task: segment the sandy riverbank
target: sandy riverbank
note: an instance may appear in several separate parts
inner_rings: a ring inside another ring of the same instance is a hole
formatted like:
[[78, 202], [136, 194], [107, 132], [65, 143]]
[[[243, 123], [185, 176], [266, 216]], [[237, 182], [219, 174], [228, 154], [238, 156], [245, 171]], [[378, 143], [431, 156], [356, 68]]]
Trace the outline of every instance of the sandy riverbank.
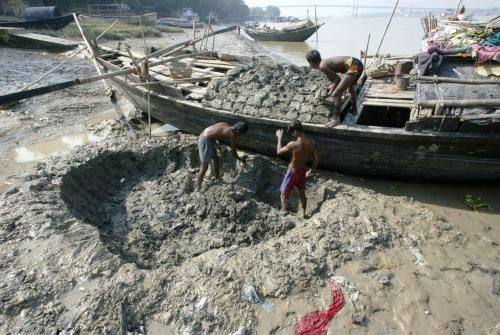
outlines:
[[[248, 153], [248, 164], [238, 168], [225, 148], [223, 152], [223, 179], [218, 183], [209, 178], [203, 194], [194, 191], [194, 178], [198, 165], [195, 136], [172, 134], [149, 141], [144, 137], [128, 143], [114, 121], [100, 119], [110, 108], [98, 82], [25, 101], [0, 115], [2, 170], [4, 177], [0, 198], [0, 267], [4, 275], [0, 280], [0, 333], [52, 333], [64, 329], [82, 334], [117, 333], [122, 303], [133, 330], [145, 325], [148, 333], [231, 334], [244, 325], [249, 334], [290, 334], [299, 317], [330, 304], [326, 281], [332, 276], [343, 276], [359, 293], [357, 299], [344, 288], [346, 304], [330, 324], [330, 333], [355, 334], [499, 334], [499, 317], [500, 225], [498, 185], [439, 185], [357, 178], [323, 171], [308, 184], [310, 219], [302, 220], [293, 215], [285, 216], [278, 211], [278, 185], [285, 168], [284, 161]], [[29, 82], [65, 57], [1, 49], [2, 56], [9, 60], [8, 75], [1, 78], [5, 93], [18, 81]], [[16, 149], [82, 131], [100, 137], [100, 141], [59, 153], [56, 158], [27, 162], [30, 168], [15, 163]], [[94, 74], [91, 65], [81, 60], [51, 79]], [[475, 213], [462, 202], [469, 192], [493, 207], [493, 211]], [[266, 305], [252, 305], [242, 297], [247, 286], [253, 286]], [[224, 44], [246, 44], [233, 35], [220, 42]], [[37, 71], [29, 71], [29, 64], [42, 64]]]

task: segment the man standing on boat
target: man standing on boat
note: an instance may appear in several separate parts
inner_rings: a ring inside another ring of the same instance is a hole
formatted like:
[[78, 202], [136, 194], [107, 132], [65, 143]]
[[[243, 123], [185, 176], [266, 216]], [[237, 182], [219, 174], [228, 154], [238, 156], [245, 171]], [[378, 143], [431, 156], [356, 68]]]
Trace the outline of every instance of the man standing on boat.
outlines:
[[224, 122], [220, 122], [206, 128], [200, 135], [198, 141], [198, 147], [201, 164], [200, 171], [197, 178], [197, 185], [198, 191], [201, 191], [201, 185], [211, 160], [213, 160], [213, 166], [216, 178], [219, 179], [219, 164], [220, 160], [215, 147], [216, 141], [224, 141], [230, 145], [232, 154], [237, 160], [244, 161], [244, 157], [239, 157], [236, 151], [235, 144], [238, 135], [243, 134], [247, 131], [247, 125], [241, 121], [232, 126]]
[[[341, 106], [341, 98], [343, 93], [348, 89], [351, 97], [351, 101], [352, 109], [355, 114], [357, 113], [356, 104], [356, 96], [355, 85], [363, 71], [363, 65], [361, 61], [353, 57], [347, 56], [343, 56], [333, 57], [322, 60], [320, 53], [316, 50], [311, 50], [306, 54], [306, 58], [312, 68], [317, 69], [324, 73], [331, 82], [331, 83], [328, 87], [328, 96], [333, 96], [335, 107], [335, 117], [337, 122], [340, 122]], [[341, 73], [345, 74], [341, 79], [337, 73]]]
[[[314, 173], [319, 163], [319, 148], [317, 142], [311, 139], [306, 138], [304, 134], [302, 125], [299, 120], [292, 120], [287, 127], [287, 132], [293, 137], [294, 141], [289, 142], [286, 146], [282, 147], [281, 141], [282, 141], [283, 132], [282, 128], [276, 131], [277, 141], [277, 154], [279, 155], [291, 152], [292, 156], [288, 169], [285, 175], [280, 188], [281, 196], [281, 206], [283, 211], [288, 211], [288, 199], [293, 187], [297, 188], [302, 208], [302, 217], [305, 218], [306, 214], [307, 199], [305, 194], [306, 178]], [[306, 163], [313, 158], [312, 168], [306, 173]]]

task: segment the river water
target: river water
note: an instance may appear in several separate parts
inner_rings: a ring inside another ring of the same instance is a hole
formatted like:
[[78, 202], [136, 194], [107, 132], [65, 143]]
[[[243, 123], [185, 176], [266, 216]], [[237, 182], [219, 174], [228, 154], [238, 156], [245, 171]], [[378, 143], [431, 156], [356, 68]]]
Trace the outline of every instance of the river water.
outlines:
[[[379, 44], [388, 21], [388, 17], [339, 17], [318, 19], [318, 23], [325, 23], [318, 31], [318, 36], [314, 35], [302, 43], [272, 42], [255, 42], [260, 46], [271, 53], [287, 59], [295, 64], [307, 65], [304, 56], [310, 49], [316, 49], [325, 57], [351, 55], [359, 58], [361, 50], [365, 51], [369, 35], [370, 35], [369, 54], [374, 54]], [[419, 17], [394, 17], [384, 39], [380, 52], [402, 55], [414, 54], [419, 51], [423, 34]], [[269, 22], [270, 27], [277, 26]]]

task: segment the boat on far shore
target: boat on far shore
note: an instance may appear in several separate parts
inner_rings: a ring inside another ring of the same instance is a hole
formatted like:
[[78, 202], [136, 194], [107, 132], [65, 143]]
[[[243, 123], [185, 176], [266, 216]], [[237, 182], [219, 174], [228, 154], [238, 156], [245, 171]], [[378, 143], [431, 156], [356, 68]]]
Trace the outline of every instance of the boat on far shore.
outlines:
[[117, 20], [122, 24], [139, 25], [155, 25], [157, 17], [157, 13], [155, 12], [143, 14], [132, 14], [129, 7], [125, 5], [113, 4], [95, 4], [88, 6], [88, 14], [81, 14], [79, 17], [80, 21], [85, 24], [98, 24], [102, 23], [111, 24]]
[[44, 29], [49, 30], [58, 30], [62, 29], [72, 22], [74, 19], [72, 14], [68, 15], [62, 15], [58, 8], [53, 6], [47, 7], [27, 7], [24, 12], [24, 21], [17, 20], [0, 22], [0, 27], [23, 28], [33, 30], [40, 30]]
[[305, 20], [289, 24], [279, 30], [268, 27], [264, 25], [264, 27], [250, 28], [244, 28], [244, 31], [252, 38], [257, 41], [272, 41], [295, 42], [303, 42], [315, 33], [323, 24], [315, 24], [309, 20]]
[[183, 28], [192, 28], [194, 23], [196, 28], [202, 28], [203, 24], [200, 20], [198, 14], [194, 12], [191, 8], [184, 8], [180, 13], [179, 18], [160, 18], [156, 21], [156, 25], [171, 26]]

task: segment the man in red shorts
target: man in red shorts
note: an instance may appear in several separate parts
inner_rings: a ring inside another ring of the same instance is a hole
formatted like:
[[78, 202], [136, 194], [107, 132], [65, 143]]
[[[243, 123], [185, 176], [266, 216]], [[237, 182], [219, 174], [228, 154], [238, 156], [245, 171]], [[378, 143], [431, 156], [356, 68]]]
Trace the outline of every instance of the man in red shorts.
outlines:
[[[306, 178], [315, 172], [319, 162], [319, 150], [317, 142], [311, 139], [306, 138], [303, 132], [302, 124], [297, 120], [293, 120], [288, 124], [287, 132], [293, 137], [294, 141], [289, 142], [286, 146], [282, 147], [281, 140], [282, 142], [283, 130], [281, 129], [276, 131], [276, 135], [278, 140], [277, 149], [277, 154], [279, 155], [291, 152], [292, 156], [291, 161], [280, 188], [281, 196], [281, 206], [283, 211], [287, 211], [289, 195], [293, 188], [297, 188], [302, 208], [302, 217], [306, 218], [306, 209], [307, 201], [305, 193]], [[306, 164], [312, 158], [313, 160], [312, 167], [306, 174]]]

